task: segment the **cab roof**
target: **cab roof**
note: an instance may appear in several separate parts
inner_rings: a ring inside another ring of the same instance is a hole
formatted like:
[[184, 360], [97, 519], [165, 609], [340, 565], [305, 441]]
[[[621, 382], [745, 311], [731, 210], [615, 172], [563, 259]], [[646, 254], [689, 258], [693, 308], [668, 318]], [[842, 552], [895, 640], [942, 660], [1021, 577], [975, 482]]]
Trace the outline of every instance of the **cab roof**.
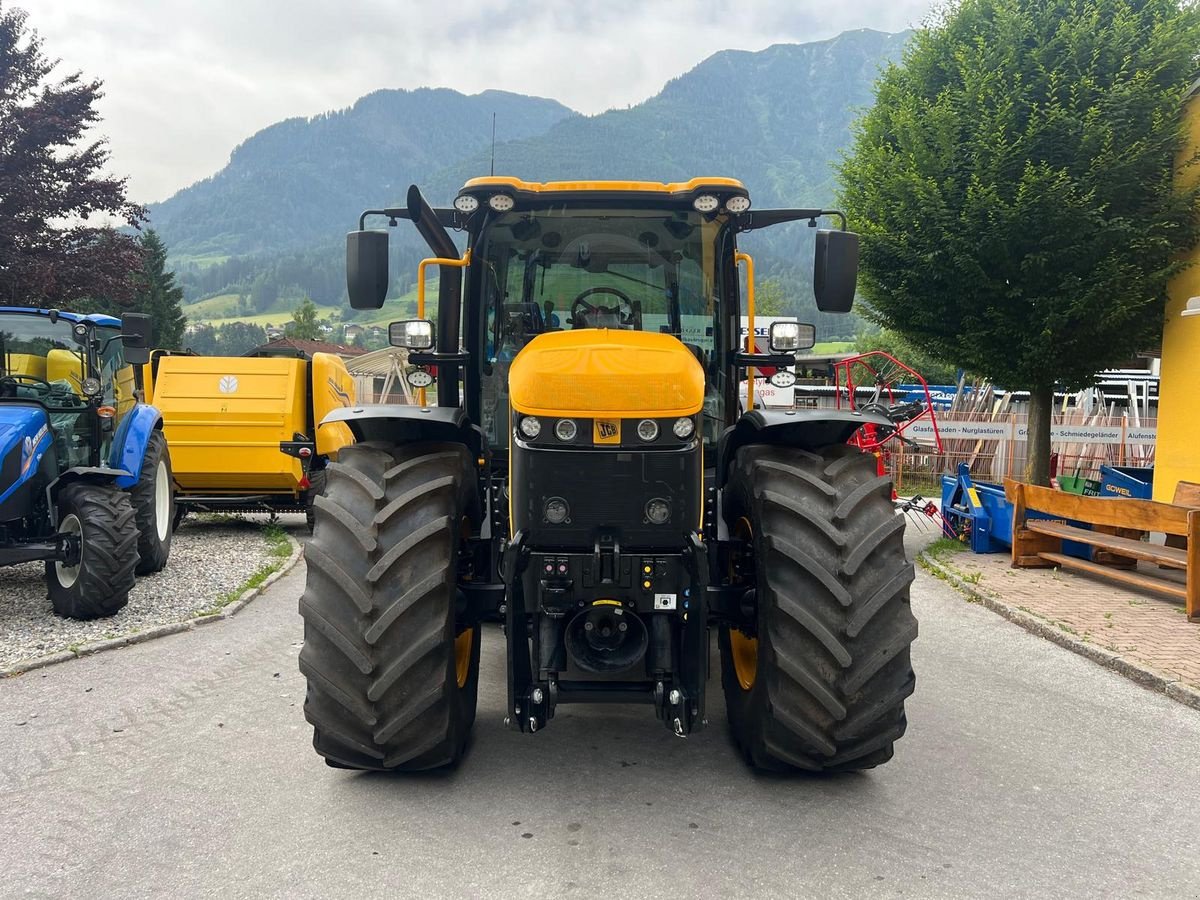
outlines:
[[[81, 314], [59, 310], [58, 314], [61, 319], [70, 322], [89, 321], [101, 326], [110, 327], [121, 327], [121, 319], [103, 314]], [[47, 308], [0, 306], [0, 313], [20, 313], [44, 316], [48, 316], [51, 310]]]
[[496, 194], [506, 194], [519, 203], [536, 205], [545, 202], [551, 198], [575, 201], [609, 201], [628, 200], [641, 205], [662, 203], [677, 204], [690, 204], [695, 197], [704, 194], [714, 194], [723, 200], [735, 196], [749, 197], [748, 189], [739, 180], [722, 177], [700, 177], [681, 182], [668, 183], [643, 181], [599, 180], [532, 182], [509, 176], [488, 176], [469, 179], [460, 190], [459, 195], [469, 194], [484, 199]]
[[694, 178], [687, 181], [666, 183], [642, 181], [597, 180], [530, 182], [509, 176], [487, 176], [469, 179], [463, 187], [463, 191], [491, 187], [507, 187], [520, 191], [538, 193], [579, 192], [637, 192], [675, 194], [701, 192], [704, 188], [728, 192], [745, 193], [746, 189], [743, 183], [736, 179], [721, 177], [708, 177]]

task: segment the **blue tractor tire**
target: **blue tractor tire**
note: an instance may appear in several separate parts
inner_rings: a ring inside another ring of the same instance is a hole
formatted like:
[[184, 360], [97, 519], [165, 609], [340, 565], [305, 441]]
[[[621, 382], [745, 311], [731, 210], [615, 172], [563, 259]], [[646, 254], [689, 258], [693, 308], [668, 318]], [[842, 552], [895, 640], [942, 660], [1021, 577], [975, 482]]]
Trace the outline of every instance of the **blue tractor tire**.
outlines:
[[138, 479], [130, 491], [138, 532], [138, 553], [137, 576], [159, 572], [166, 566], [170, 551], [175, 515], [175, 502], [173, 486], [173, 474], [166, 440], [161, 430], [155, 430], [149, 436]]
[[134, 569], [137, 563], [137, 527], [129, 494], [112, 483], [77, 481], [67, 485], [59, 492], [57, 500], [60, 532], [77, 534], [81, 547], [80, 558], [74, 567], [55, 561], [46, 562], [46, 578], [51, 604], [57, 615], [78, 619], [93, 619], [113, 615], [126, 605], [129, 592], [135, 584]]

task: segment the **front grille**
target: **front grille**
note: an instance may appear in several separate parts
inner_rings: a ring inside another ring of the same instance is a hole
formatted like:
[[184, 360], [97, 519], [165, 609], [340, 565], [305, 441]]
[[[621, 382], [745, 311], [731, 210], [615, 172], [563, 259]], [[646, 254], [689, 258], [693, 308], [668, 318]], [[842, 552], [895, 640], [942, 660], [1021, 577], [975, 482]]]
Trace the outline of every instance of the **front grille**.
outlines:
[[[544, 450], [514, 445], [512, 485], [514, 528], [526, 532], [531, 546], [592, 549], [602, 531], [614, 536], [623, 547], [681, 547], [688, 534], [698, 528], [701, 496], [700, 469], [702, 456], [698, 448], [676, 451], [652, 450]], [[569, 521], [559, 524], [548, 523], [544, 516], [545, 503], [554, 496], [564, 499], [570, 508]], [[670, 520], [661, 526], [646, 522], [645, 505], [652, 499], [663, 499], [671, 506]]]

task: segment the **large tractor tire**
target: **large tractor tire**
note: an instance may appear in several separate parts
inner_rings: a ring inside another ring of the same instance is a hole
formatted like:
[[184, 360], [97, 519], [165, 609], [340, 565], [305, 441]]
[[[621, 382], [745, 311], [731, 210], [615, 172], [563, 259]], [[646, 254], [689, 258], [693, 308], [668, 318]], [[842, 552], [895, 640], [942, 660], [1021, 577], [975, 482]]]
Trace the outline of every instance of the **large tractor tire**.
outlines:
[[321, 468], [310, 473], [309, 480], [310, 488], [305, 492], [306, 516], [306, 522], [310, 534], [312, 534], [315, 526], [314, 503], [315, 499], [323, 493], [327, 482], [327, 473], [325, 468]]
[[314, 501], [315, 529], [305, 551], [308, 576], [299, 607], [306, 627], [299, 668], [308, 680], [304, 714], [314, 728], [314, 748], [331, 766], [382, 771], [418, 771], [455, 764], [464, 753], [476, 710], [480, 643], [479, 628], [456, 631], [458, 560], [465, 530], [477, 513], [476, 475], [469, 452], [460, 445], [418, 444], [399, 446], [370, 442], [344, 448], [328, 467], [325, 490]]
[[139, 561], [135, 571], [138, 576], [159, 572], [166, 566], [169, 556], [176, 516], [172, 469], [166, 440], [161, 430], [155, 430], [150, 436], [138, 480], [130, 492], [138, 530], [138, 547]]
[[748, 542], [740, 567], [755, 600], [755, 620], [741, 629], [724, 626], [719, 635], [723, 686], [733, 735], [750, 764], [765, 770], [839, 772], [871, 768], [889, 760], [906, 727], [904, 701], [916, 684], [908, 650], [918, 632], [908, 595], [914, 572], [903, 547], [904, 518], [893, 509], [890, 479], [876, 475], [875, 457], [841, 444], [812, 453], [788, 447], [755, 445], [739, 449], [724, 499], [724, 513], [732, 535]]
[[138, 531], [129, 494], [111, 484], [73, 483], [64, 487], [58, 496], [59, 532], [77, 534], [81, 543], [81, 558], [76, 566], [67, 566], [57, 562], [46, 562], [46, 577], [50, 600], [54, 611], [61, 616], [78, 619], [92, 619], [113, 615], [126, 605], [129, 592], [135, 584], [134, 571], [138, 561]]

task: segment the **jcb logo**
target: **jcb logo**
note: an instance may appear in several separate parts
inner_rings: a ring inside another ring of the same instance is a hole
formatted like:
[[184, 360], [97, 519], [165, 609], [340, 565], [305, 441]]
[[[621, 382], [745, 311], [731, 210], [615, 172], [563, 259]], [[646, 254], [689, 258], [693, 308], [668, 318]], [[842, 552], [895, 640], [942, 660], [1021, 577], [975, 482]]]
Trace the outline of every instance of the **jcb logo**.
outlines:
[[598, 444], [620, 444], [620, 428], [618, 420], [609, 420], [597, 419], [594, 423], [594, 442]]

